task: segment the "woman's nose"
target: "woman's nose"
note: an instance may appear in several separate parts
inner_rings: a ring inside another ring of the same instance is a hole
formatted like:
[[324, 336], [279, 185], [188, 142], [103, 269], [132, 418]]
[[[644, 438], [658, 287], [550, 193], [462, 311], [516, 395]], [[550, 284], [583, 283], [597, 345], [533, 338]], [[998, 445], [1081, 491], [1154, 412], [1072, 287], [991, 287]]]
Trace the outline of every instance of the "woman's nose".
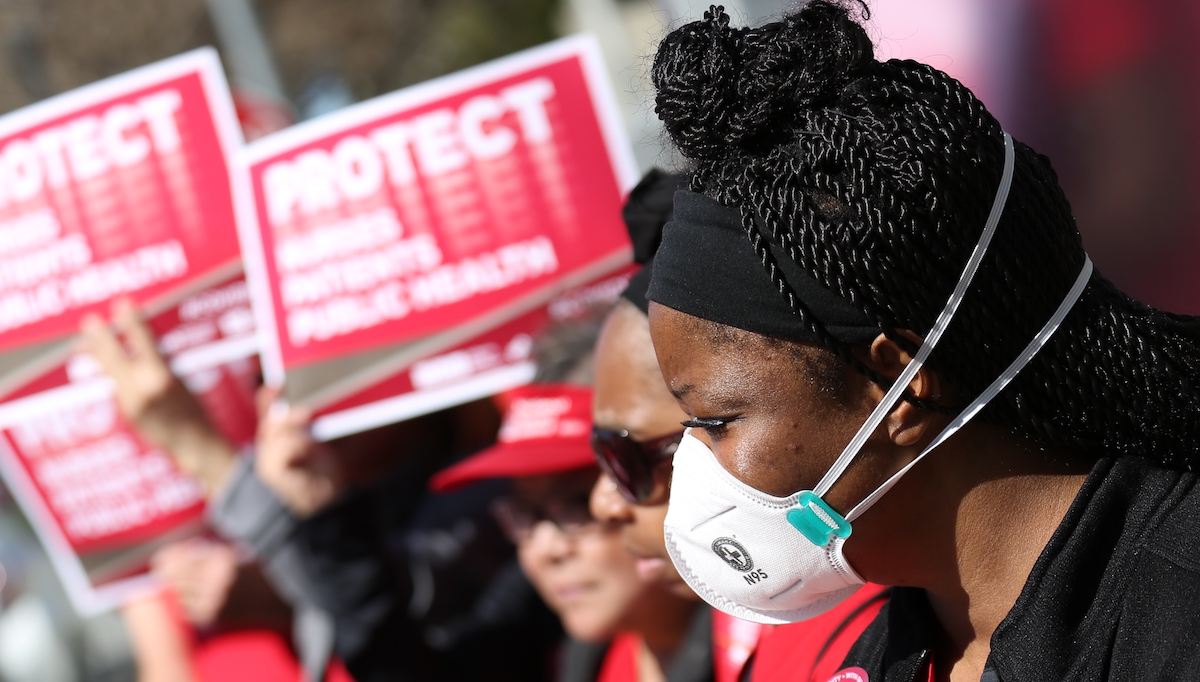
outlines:
[[572, 539], [551, 521], [543, 519], [536, 522], [530, 530], [529, 535], [518, 548], [531, 553], [542, 561], [556, 563], [573, 554], [574, 546]]
[[590, 495], [589, 506], [592, 516], [598, 520], [608, 522], [629, 522], [633, 520], [632, 506], [621, 494], [616, 485], [606, 473], [601, 473], [594, 485]]

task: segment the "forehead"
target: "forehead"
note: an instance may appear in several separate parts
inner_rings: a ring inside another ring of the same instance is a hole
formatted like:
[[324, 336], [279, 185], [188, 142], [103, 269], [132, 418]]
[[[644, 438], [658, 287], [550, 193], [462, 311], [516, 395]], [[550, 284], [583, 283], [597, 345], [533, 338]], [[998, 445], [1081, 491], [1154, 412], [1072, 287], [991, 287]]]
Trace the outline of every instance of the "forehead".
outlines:
[[606, 323], [597, 343], [595, 359], [597, 370], [595, 388], [594, 418], [597, 425], [606, 428], [627, 430], [636, 438], [642, 439], [659, 436], [678, 429], [678, 422], [684, 418], [665, 385], [655, 357], [647, 317], [632, 304], [617, 307]]
[[678, 398], [701, 397], [719, 389], [762, 390], [782, 379], [793, 378], [802, 365], [797, 355], [786, 346], [760, 335], [706, 320], [653, 303], [650, 314], [650, 327], [656, 354], [669, 390]]

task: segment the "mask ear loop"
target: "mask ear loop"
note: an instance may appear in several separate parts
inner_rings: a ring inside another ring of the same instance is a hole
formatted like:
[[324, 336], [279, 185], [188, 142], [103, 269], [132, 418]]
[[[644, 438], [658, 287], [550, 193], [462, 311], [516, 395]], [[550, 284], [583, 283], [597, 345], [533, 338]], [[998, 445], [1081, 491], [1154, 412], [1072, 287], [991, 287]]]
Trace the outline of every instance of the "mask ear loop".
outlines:
[[890, 411], [926, 360], [944, 333], [965, 295], [995, 232], [1010, 190], [1015, 160], [1015, 153], [1012, 137], [1004, 132], [1005, 153], [1003, 172], [990, 213], [981, 236], [965, 266], [962, 274], [946, 305], [938, 316], [916, 355], [908, 364], [863, 425], [855, 435], [832, 466], [813, 489], [814, 494], [822, 498], [844, 472], [866, 441]]
[[981, 411], [985, 405], [1003, 390], [1011, 381], [1046, 344], [1078, 300], [1089, 281], [1093, 270], [1093, 265], [1089, 257], [1085, 255], [1085, 262], [1072, 287], [1051, 318], [1003, 373], [994, 381], [927, 446], [916, 458], [892, 476], [848, 513], [845, 518], [851, 522], [860, 516], [885, 494], [913, 467], [937, 447], [963, 427]]

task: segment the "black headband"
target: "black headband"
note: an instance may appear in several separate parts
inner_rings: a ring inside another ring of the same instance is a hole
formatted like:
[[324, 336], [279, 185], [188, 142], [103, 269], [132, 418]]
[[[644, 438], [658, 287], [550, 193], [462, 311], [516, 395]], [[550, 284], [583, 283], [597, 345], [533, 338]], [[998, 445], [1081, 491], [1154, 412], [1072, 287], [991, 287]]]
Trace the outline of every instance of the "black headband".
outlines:
[[[764, 335], [796, 340], [817, 341], [809, 325], [792, 312], [787, 301], [772, 282], [744, 231], [739, 208], [725, 206], [703, 194], [682, 190], [674, 195], [674, 219], [664, 227], [663, 240], [654, 258], [648, 298], [673, 309], [701, 318]], [[845, 344], [866, 343], [883, 331], [845, 299], [821, 284], [772, 243], [771, 248], [784, 278], [796, 295], [834, 339]]]

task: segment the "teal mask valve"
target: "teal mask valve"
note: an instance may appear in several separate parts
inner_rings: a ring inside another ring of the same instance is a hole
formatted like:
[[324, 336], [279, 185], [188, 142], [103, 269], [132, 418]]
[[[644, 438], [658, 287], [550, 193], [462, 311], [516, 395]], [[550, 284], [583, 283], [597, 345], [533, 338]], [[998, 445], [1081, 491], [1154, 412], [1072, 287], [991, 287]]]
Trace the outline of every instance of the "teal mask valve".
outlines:
[[851, 533], [852, 529], [849, 522], [825, 503], [821, 498], [811, 491], [800, 492], [797, 498], [798, 507], [788, 510], [786, 517], [788, 522], [816, 546], [823, 547], [834, 537], [847, 538]]

